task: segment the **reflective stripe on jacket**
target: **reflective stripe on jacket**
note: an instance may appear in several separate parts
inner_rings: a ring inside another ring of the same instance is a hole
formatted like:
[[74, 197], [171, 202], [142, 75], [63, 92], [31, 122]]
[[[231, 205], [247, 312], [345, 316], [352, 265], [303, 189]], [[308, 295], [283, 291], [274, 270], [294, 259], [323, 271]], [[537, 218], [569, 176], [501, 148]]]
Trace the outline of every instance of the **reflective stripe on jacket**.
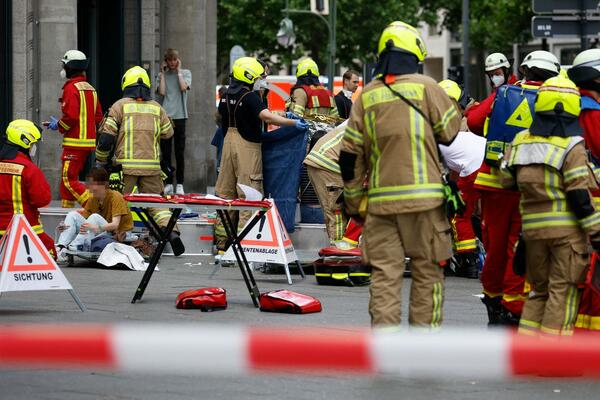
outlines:
[[38, 208], [47, 206], [51, 200], [51, 192], [50, 187], [42, 171], [25, 155], [19, 152], [15, 158], [11, 160], [0, 160], [0, 235], [3, 235], [14, 214], [24, 214], [34, 231], [39, 234], [44, 233], [43, 227], [39, 215]]
[[344, 136], [346, 125], [344, 124], [337, 127], [329, 132], [321, 138], [320, 138], [304, 160], [304, 164], [317, 168], [328, 170], [337, 174], [341, 174], [340, 168], [338, 163], [342, 140]]
[[[418, 112], [396, 96], [381, 80], [375, 80], [366, 86], [353, 107], [342, 143], [342, 151], [357, 156], [353, 166], [353, 178], [345, 181], [344, 197], [346, 206], [350, 214], [357, 214], [361, 198], [368, 194], [368, 213], [383, 215], [423, 211], [440, 206], [445, 198], [438, 155], [437, 142], [450, 143], [458, 133], [462, 118], [448, 96], [431, 78], [416, 74], [395, 76], [391, 87], [421, 109], [432, 123], [433, 127]], [[363, 190], [366, 176], [368, 189]], [[343, 171], [350, 167], [342, 166]]]
[[[104, 124], [104, 132], [116, 137], [116, 149], [115, 153], [117, 163], [122, 165], [124, 174], [135, 175], [160, 175], [160, 139], [165, 139], [173, 136], [173, 127], [164, 109], [156, 101], [139, 101], [129, 98], [124, 98], [114, 103]], [[97, 156], [100, 160], [105, 158], [105, 151], [97, 152]]]
[[[574, 190], [595, 190], [597, 186], [593, 171], [588, 163], [582, 136], [566, 137], [544, 137], [530, 134], [529, 131], [523, 131], [516, 136], [506, 154], [506, 166], [502, 169], [501, 180], [504, 185], [517, 184], [521, 192], [521, 203], [522, 225], [525, 238], [532, 239], [547, 239], [561, 237], [583, 229], [588, 232], [600, 230], [600, 215], [597, 211], [586, 217], [578, 220], [567, 199], [567, 192]], [[512, 175], [516, 173], [516, 181]]]

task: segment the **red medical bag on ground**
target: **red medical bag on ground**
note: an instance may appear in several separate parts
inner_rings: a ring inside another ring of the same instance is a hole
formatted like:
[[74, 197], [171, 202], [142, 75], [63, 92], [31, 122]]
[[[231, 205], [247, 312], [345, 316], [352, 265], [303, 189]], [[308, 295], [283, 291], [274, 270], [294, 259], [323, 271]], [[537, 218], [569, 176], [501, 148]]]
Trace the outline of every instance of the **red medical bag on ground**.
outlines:
[[260, 294], [260, 310], [262, 311], [297, 314], [304, 314], [318, 312], [322, 311], [322, 307], [320, 301], [314, 297], [286, 290], [279, 290]]
[[227, 309], [226, 290], [222, 288], [216, 288], [204, 288], [187, 290], [178, 295], [176, 301], [176, 308], [181, 309], [199, 309], [204, 312], [225, 309]]

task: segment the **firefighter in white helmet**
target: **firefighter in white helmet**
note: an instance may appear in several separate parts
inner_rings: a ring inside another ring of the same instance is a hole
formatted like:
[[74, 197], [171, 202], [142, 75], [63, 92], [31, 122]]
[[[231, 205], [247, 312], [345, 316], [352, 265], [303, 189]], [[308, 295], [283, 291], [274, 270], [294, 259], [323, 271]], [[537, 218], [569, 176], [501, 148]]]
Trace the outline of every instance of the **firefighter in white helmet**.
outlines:
[[90, 194], [85, 185], [79, 181], [79, 175], [91, 153], [95, 150], [96, 142], [96, 128], [102, 119], [102, 110], [95, 88], [87, 81], [85, 71], [88, 67], [89, 61], [83, 52], [76, 50], [68, 50], [61, 59], [62, 67], [60, 74], [61, 78], [66, 79], [59, 102], [61, 106], [62, 116], [58, 119], [52, 116], [49, 121], [44, 122], [45, 126], [52, 130], [57, 130], [63, 135], [62, 146], [63, 144], [61, 179], [59, 188], [63, 207], [72, 208], [77, 203], [83, 206], [89, 198]]

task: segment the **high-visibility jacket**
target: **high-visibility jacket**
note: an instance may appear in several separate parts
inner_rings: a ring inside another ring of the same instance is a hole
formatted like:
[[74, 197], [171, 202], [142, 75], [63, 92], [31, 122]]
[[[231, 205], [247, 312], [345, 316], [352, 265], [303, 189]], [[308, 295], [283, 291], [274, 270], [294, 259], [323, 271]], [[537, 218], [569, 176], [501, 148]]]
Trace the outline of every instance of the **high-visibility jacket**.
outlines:
[[52, 199], [50, 187], [43, 172], [24, 154], [18, 152], [16, 157], [10, 160], [4, 159], [0, 159], [0, 235], [3, 235], [14, 214], [24, 214], [30, 224], [36, 233], [40, 234], [44, 233], [38, 209], [47, 206]]
[[[160, 161], [160, 140], [170, 138], [173, 134], [173, 127], [164, 109], [156, 101], [141, 101], [131, 98], [122, 98], [113, 104], [106, 119], [103, 132], [115, 136], [116, 146], [116, 163], [122, 165], [124, 175], [148, 176], [161, 174]], [[101, 162], [105, 162], [110, 151], [96, 149], [96, 158]]]
[[58, 123], [59, 130], [63, 135], [63, 146], [72, 148], [83, 149], [94, 149], [96, 145], [96, 125], [100, 123], [103, 116], [102, 109], [95, 90], [92, 85], [87, 82], [85, 76], [78, 76], [68, 80], [63, 87], [63, 92], [61, 100], [62, 112], [63, 114]]
[[[344, 198], [348, 214], [356, 215], [364, 194], [368, 196], [367, 213], [382, 215], [424, 211], [441, 206], [445, 197], [437, 146], [437, 142], [444, 144], [450, 144], [457, 134], [461, 123], [461, 116], [445, 91], [431, 78], [417, 73], [386, 77], [390, 86], [420, 109], [433, 125], [429, 124], [419, 112], [399, 98], [379, 79], [373, 81], [364, 88], [354, 105], [344, 135], [339, 162], [344, 180]], [[368, 187], [366, 194], [363, 185], [368, 173]]]
[[593, 190], [598, 188], [592, 169], [588, 164], [584, 143], [582, 136], [565, 137], [544, 137], [530, 134], [527, 129], [516, 136], [506, 154], [507, 168], [502, 169], [501, 181], [504, 186], [513, 186], [517, 183], [521, 192], [521, 202], [522, 228], [525, 239], [549, 239], [561, 237], [583, 230], [590, 234], [594, 234], [600, 231], [600, 214], [595, 208], [593, 213], [579, 220], [568, 203], [566, 193], [572, 190]]
[[291, 97], [287, 106], [288, 110], [300, 116], [305, 116], [322, 115], [332, 117], [339, 117], [339, 115], [335, 101], [330, 91], [323, 86], [309, 85], [304, 85], [293, 90]]
[[[474, 184], [475, 188], [482, 190], [491, 190], [496, 191], [501, 190], [505, 190], [500, 181], [500, 176], [499, 169], [484, 162], [480, 169]], [[543, 82], [531, 81], [520, 82], [520, 81], [514, 84], [527, 89], [538, 89]], [[493, 104], [486, 118], [484, 130], [484, 135], [486, 134], [489, 128], [490, 120], [490, 116], [493, 111]], [[533, 117], [534, 111], [533, 110], [529, 110], [529, 114]], [[523, 130], [530, 126], [522, 126]], [[471, 127], [470, 120], [469, 121], [469, 127]], [[531, 124], [532, 120], [531, 118], [529, 125]], [[515, 108], [520, 105], [518, 103]], [[512, 115], [507, 117], [512, 118]]]
[[342, 174], [338, 163], [342, 140], [344, 135], [345, 126], [340, 125], [319, 139], [307, 156], [304, 161], [305, 165], [330, 171], [337, 174]]

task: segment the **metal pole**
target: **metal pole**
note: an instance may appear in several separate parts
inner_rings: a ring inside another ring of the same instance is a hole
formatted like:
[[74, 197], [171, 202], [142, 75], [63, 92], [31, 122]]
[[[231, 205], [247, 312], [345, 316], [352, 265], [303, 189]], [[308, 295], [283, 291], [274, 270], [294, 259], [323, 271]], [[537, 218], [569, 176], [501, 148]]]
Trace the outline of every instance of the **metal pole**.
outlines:
[[463, 0], [462, 13], [463, 42], [463, 77], [464, 91], [469, 94], [470, 63], [470, 54], [469, 49], [470, 45], [469, 38], [469, 0]]
[[585, 7], [585, 0], [580, 0], [580, 24], [581, 30], [580, 34], [581, 42], [581, 51], [583, 51], [587, 49], [587, 17]]
[[336, 46], [336, 0], [329, 0], [329, 51], [328, 74], [328, 87], [330, 91], [333, 91], [334, 83], [335, 68]]
[[[333, 71], [335, 64], [335, 44], [336, 40], [335, 35], [335, 26], [332, 24], [335, 23], [336, 16], [331, 17], [334, 11], [330, 8], [329, 18], [327, 18], [321, 14], [312, 12], [308, 10], [296, 10], [287, 8], [282, 10], [283, 13], [287, 15], [290, 14], [309, 14], [314, 15], [318, 17], [324, 22], [327, 27], [328, 31], [329, 44], [328, 71], [328, 87], [331, 91], [333, 88]], [[330, 0], [330, 6], [335, 7], [335, 0]]]

